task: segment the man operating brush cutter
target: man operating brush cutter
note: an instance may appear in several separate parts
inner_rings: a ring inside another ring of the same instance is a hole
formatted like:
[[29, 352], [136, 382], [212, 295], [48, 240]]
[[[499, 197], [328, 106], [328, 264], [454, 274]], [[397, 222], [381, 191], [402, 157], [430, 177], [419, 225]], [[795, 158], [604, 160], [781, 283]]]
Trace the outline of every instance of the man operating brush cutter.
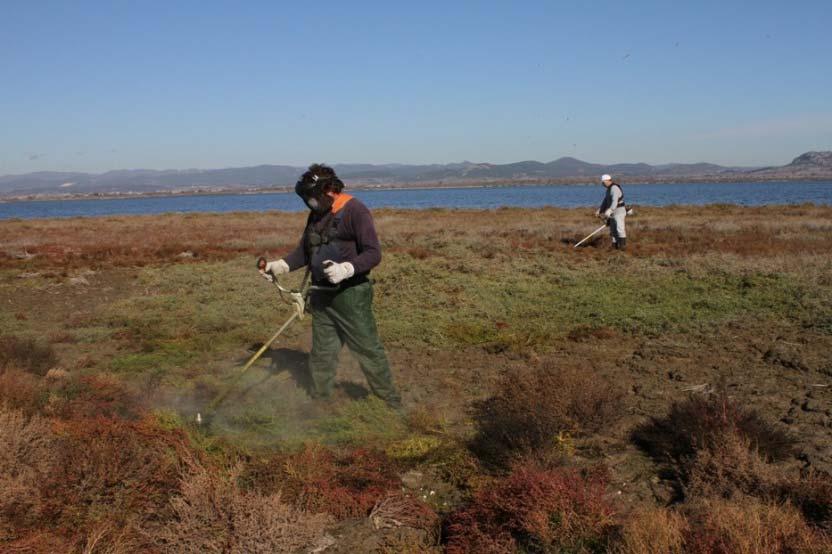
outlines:
[[595, 211], [595, 216], [603, 220], [603, 224], [573, 246], [577, 248], [586, 243], [609, 226], [612, 239], [612, 245], [617, 249], [626, 250], [626, 241], [625, 218], [629, 215], [633, 215], [634, 209], [626, 207], [624, 203], [623, 192], [619, 184], [613, 182], [611, 176], [604, 174], [601, 179], [606, 189], [605, 197], [599, 209]]
[[309, 309], [312, 315], [313, 342], [309, 362], [314, 398], [327, 398], [332, 396], [339, 352], [345, 342], [358, 360], [372, 392], [395, 409], [401, 409], [400, 397], [394, 385], [385, 350], [379, 339], [372, 307], [373, 291], [369, 276], [370, 270], [381, 262], [381, 250], [371, 214], [366, 206], [357, 199], [343, 192], [344, 184], [329, 166], [314, 164], [297, 182], [295, 190], [310, 210], [304, 233], [297, 248], [285, 257], [257, 268], [268, 278], [306, 267], [310, 274], [313, 287], [309, 299]]
[[610, 175], [606, 174], [601, 177], [601, 181], [606, 190], [605, 196], [595, 215], [600, 218], [605, 220], [610, 229], [613, 247], [620, 250], [625, 250], [627, 241], [626, 237], [625, 220], [627, 213], [627, 209], [624, 202], [624, 197], [623, 190], [619, 184], [613, 181]]

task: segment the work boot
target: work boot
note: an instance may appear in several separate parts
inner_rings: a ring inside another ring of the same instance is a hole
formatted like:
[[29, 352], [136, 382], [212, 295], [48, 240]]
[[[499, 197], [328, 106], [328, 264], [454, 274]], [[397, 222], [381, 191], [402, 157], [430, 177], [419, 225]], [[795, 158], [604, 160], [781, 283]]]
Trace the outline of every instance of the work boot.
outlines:
[[625, 238], [619, 238], [616, 244], [617, 249], [622, 250], [626, 250], [626, 243], [627, 239]]

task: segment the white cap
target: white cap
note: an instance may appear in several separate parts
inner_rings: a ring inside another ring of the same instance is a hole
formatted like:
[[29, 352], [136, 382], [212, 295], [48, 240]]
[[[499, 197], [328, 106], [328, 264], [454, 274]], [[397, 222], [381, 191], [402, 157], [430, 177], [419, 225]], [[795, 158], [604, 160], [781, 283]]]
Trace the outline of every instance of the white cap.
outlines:
[[611, 182], [612, 178], [609, 174], [605, 174], [601, 176], [601, 180], [602, 182], [610, 180]]

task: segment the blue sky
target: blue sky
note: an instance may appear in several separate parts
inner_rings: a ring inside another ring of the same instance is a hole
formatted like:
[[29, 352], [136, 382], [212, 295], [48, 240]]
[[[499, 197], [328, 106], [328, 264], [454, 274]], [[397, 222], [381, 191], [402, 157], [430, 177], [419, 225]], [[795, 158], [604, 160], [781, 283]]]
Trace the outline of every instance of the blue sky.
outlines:
[[832, 149], [832, 8], [830, 0], [779, 2], [572, 1], [566, 2], [240, 2], [172, 1], [48, 2], [0, 0], [0, 174], [47, 170], [99, 171], [129, 168], [210, 168], [270, 163], [300, 165], [312, 162], [439, 163], [467, 160], [501, 163], [529, 159], [548, 161], [565, 155], [602, 163], [641, 161], [650, 163], [709, 161], [731, 165], [780, 164], [809, 149]]

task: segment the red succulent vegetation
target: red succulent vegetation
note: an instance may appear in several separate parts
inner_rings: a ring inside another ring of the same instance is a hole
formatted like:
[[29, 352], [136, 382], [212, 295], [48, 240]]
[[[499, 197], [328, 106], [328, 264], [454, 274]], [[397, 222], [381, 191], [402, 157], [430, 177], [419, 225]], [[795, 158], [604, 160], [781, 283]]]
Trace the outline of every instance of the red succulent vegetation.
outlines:
[[519, 548], [534, 551], [603, 552], [614, 528], [613, 510], [605, 496], [607, 478], [604, 470], [594, 469], [585, 471], [563, 467], [548, 470], [531, 462], [515, 466], [511, 474], [480, 490], [469, 505], [451, 515], [446, 528], [447, 540], [447, 552], [460, 554], [470, 552], [506, 553], [515, 552]]

